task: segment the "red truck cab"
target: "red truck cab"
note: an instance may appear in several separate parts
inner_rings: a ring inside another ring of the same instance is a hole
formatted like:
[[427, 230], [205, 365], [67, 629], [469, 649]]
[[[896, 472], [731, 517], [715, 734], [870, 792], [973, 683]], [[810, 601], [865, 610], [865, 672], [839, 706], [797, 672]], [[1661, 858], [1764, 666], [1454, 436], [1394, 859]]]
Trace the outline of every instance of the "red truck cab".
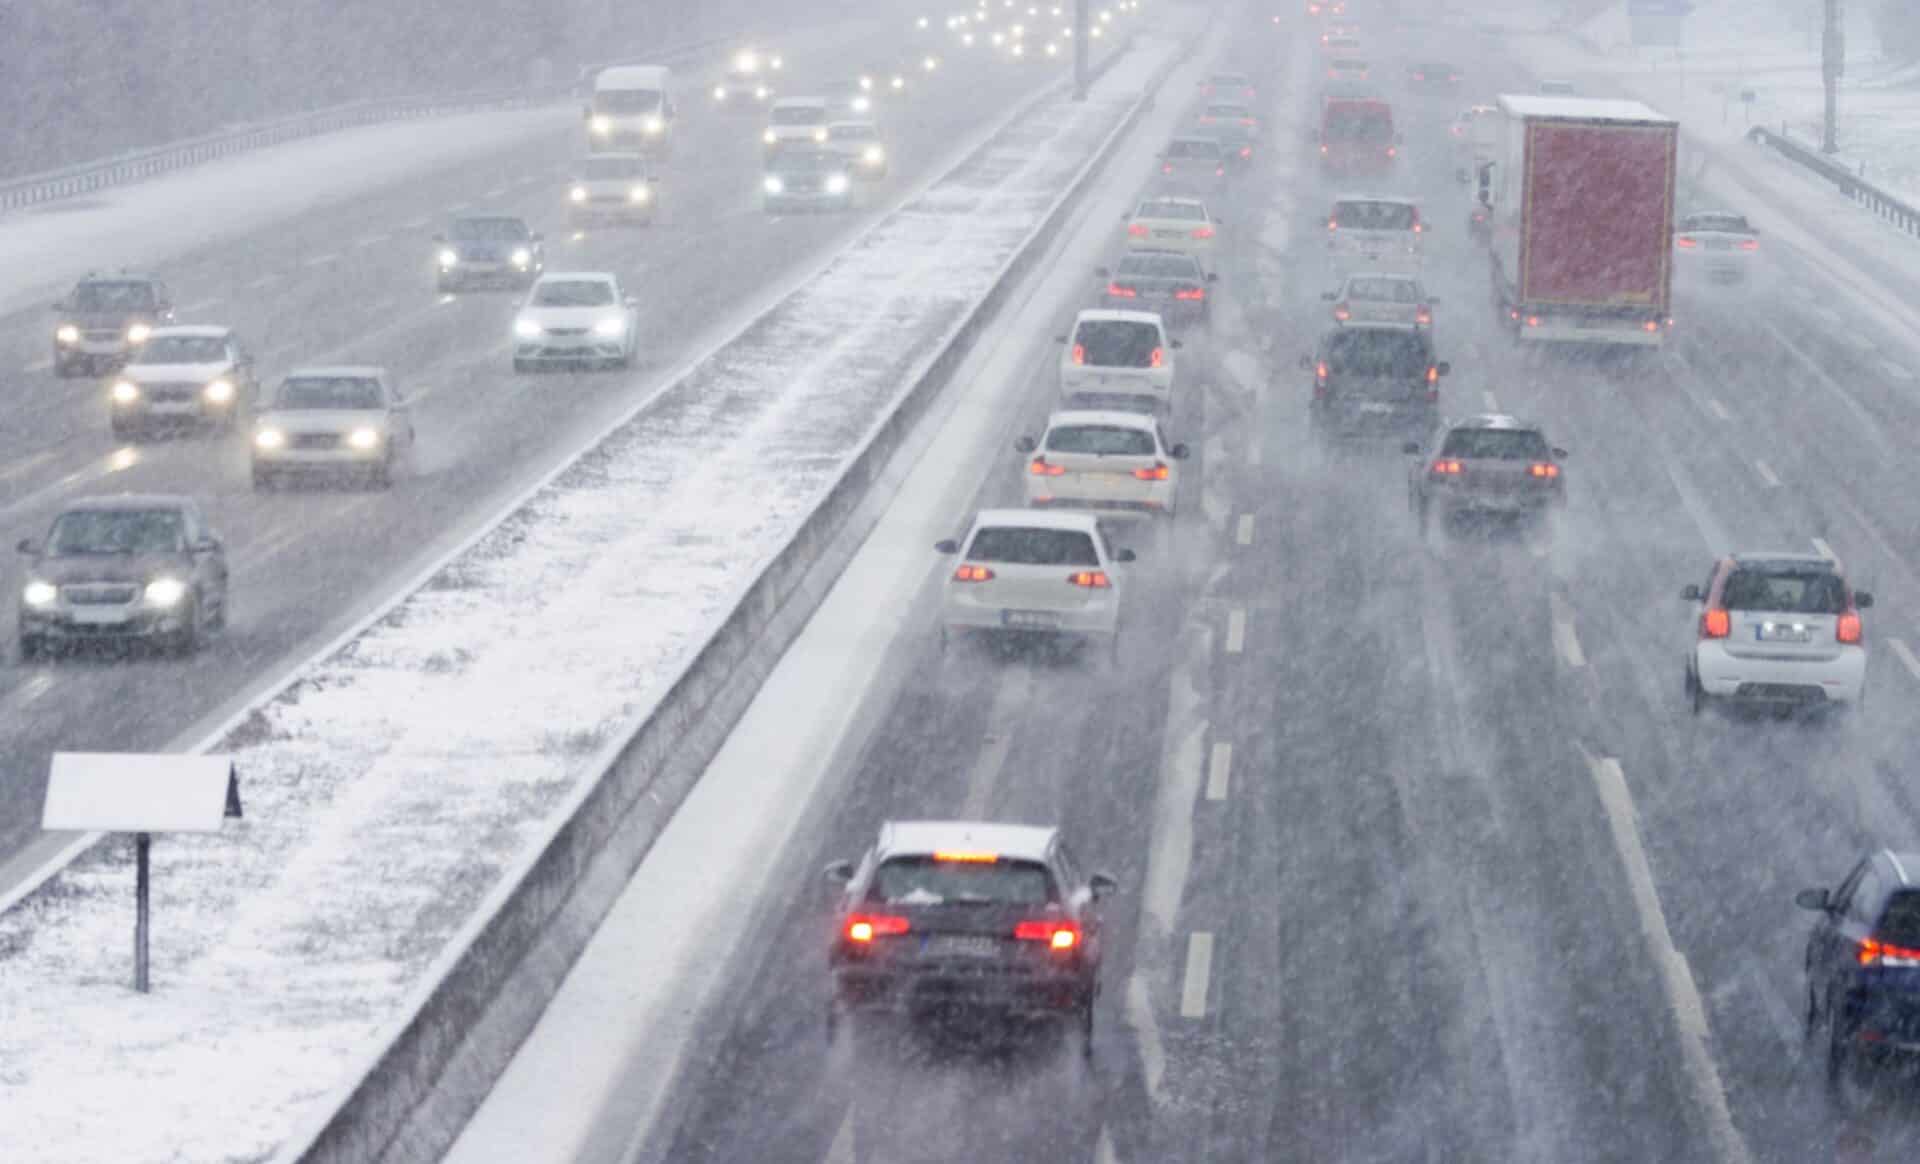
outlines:
[[1374, 98], [1329, 97], [1324, 100], [1319, 138], [1319, 152], [1323, 172], [1337, 175], [1382, 175], [1392, 172], [1397, 160], [1399, 140], [1395, 130], [1391, 107], [1387, 102]]

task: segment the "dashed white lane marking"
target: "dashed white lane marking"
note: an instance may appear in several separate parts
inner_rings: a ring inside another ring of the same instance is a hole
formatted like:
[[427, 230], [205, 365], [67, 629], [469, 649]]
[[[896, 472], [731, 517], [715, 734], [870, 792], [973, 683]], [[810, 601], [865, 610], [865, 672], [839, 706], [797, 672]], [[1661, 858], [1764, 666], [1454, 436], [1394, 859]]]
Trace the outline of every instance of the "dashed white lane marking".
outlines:
[[1254, 518], [1253, 514], [1242, 514], [1238, 520], [1236, 535], [1236, 540], [1239, 545], [1244, 546], [1251, 545], [1253, 538]]
[[1732, 420], [1732, 415], [1725, 405], [1716, 397], [1707, 397], [1707, 406], [1714, 415], [1723, 422]]
[[1817, 553], [1822, 557], [1830, 561], [1837, 561], [1837, 556], [1827, 542], [1818, 537], [1812, 537], [1811, 541]]
[[1206, 798], [1211, 801], [1219, 801], [1225, 799], [1229, 785], [1233, 748], [1231, 743], [1222, 741], [1213, 744], [1209, 759], [1208, 777], [1206, 787]]
[[4, 702], [11, 704], [16, 708], [23, 709], [35, 702], [54, 688], [55, 684], [54, 677], [50, 674], [43, 672], [35, 675], [19, 686]]
[[392, 235], [384, 233], [380, 233], [363, 237], [355, 241], [353, 245], [356, 248], [365, 248], [383, 244], [391, 241]]
[[1234, 609], [1229, 614], [1225, 645], [1226, 653], [1236, 655], [1243, 651], [1245, 641], [1247, 618], [1245, 609]]
[[1214, 934], [1204, 931], [1197, 931], [1190, 935], [1185, 966], [1180, 1012], [1182, 1018], [1205, 1018], [1214, 947]]
[[854, 1146], [855, 1136], [853, 1124], [854, 1116], [854, 1105], [850, 1104], [824, 1159], [822, 1164], [857, 1164], [858, 1160]]
[[1768, 488], [1776, 488], [1780, 486], [1781, 482], [1779, 478], [1764, 459], [1756, 458], [1753, 464], [1756, 473]]
[[402, 222], [402, 229], [406, 229], [410, 230], [423, 228], [427, 226], [431, 220], [426, 216], [422, 216]]
[[1890, 378], [1902, 381], [1910, 381], [1915, 378], [1914, 373], [1902, 365], [1890, 359], [1883, 359], [1880, 366]]
[[1731, 1118], [1724, 1084], [1706, 1044], [1710, 1034], [1703, 1002], [1685, 958], [1673, 944], [1649, 863], [1638, 833], [1635, 808], [1619, 762], [1613, 758], [1596, 758], [1588, 754], [1587, 760], [1606, 813], [1616, 851], [1625, 869], [1644, 934], [1661, 971], [1662, 985], [1681, 1032], [1684, 1063], [1701, 1111], [1705, 1114], [1718, 1159], [1729, 1164], [1746, 1164], [1752, 1157]]
[[1094, 1156], [1094, 1164], [1119, 1164], [1118, 1157], [1107, 1125], [1103, 1124], [1100, 1131], [1096, 1144]]
[[1489, 412], [1499, 412], [1499, 407], [1497, 398], [1491, 390], [1483, 391], [1483, 401], [1486, 407]]
[[1843, 322], [1842, 318], [1838, 311], [1828, 304], [1821, 301], [1814, 301], [1809, 306], [1810, 312], [1828, 323], [1837, 325]]
[[215, 296], [184, 305], [179, 309], [182, 314], [189, 315], [201, 313], [219, 305], [223, 301]]
[[1260, 437], [1256, 435], [1250, 440], [1247, 455], [1247, 465], [1252, 466], [1260, 466], [1262, 457]]
[[1156, 1100], [1160, 1097], [1165, 1075], [1165, 1054], [1146, 981], [1137, 971], [1129, 978], [1125, 1000], [1125, 1020], [1133, 1030], [1141, 1058], [1146, 1089], [1150, 1097]]
[[1898, 638], [1889, 638], [1887, 642], [1890, 649], [1914, 678], [1920, 679], [1920, 661], [1904, 641]]
[[437, 306], [444, 306], [449, 305], [457, 301], [457, 296], [450, 293], [446, 293], [439, 296], [437, 302]]
[[458, 214], [466, 211], [472, 209], [472, 203], [468, 202], [460, 202], [449, 205], [446, 209], [449, 214]]
[[279, 274], [266, 274], [244, 285], [247, 290], [255, 290], [265, 288], [279, 281], [281, 277]]
[[501, 185], [485, 191], [483, 196], [487, 199], [496, 199], [505, 195], [508, 191], [508, 186]]
[[336, 253], [324, 253], [310, 257], [303, 262], [303, 266], [312, 267], [330, 266], [341, 259], [341, 254]]
[[53, 361], [50, 357], [37, 360], [25, 365], [24, 371], [29, 374], [50, 371], [53, 366]]
[[1023, 711], [1033, 706], [1032, 668], [1021, 668], [1010, 673], [996, 691], [986, 724], [985, 746], [981, 749], [968, 773], [962, 819], [974, 820], [987, 818], [989, 805], [1014, 741], [1014, 729]]
[[1553, 625], [1552, 634], [1556, 649], [1568, 665], [1575, 668], [1583, 667], [1586, 661], [1576, 633], [1571, 613], [1558, 593], [1549, 593], [1550, 612]]

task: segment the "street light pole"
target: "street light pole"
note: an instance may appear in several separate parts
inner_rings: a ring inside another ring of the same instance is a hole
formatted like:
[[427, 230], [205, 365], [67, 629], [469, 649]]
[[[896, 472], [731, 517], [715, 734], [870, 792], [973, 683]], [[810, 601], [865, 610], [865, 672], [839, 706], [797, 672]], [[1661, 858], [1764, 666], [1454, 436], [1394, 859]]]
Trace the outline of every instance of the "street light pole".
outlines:
[[1075, 52], [1073, 100], [1078, 102], [1087, 100], [1089, 77], [1090, 0], [1075, 0], [1074, 31]]

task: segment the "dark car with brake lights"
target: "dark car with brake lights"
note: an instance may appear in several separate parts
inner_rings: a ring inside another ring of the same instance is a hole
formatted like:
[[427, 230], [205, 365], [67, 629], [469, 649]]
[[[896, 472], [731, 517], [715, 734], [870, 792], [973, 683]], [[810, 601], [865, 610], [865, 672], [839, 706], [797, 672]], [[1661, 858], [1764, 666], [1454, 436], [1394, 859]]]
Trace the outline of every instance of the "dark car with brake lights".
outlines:
[[67, 296], [53, 306], [59, 320], [53, 333], [53, 366], [56, 377], [67, 378], [82, 375], [99, 375], [121, 368], [134, 348], [144, 342], [154, 327], [172, 321], [173, 313], [166, 285], [154, 277], [123, 271], [117, 274], [90, 274], [81, 280]]
[[1852, 1114], [1875, 1105], [1880, 1093], [1901, 1080], [1909, 1081], [1920, 1062], [1920, 882], [1920, 853], [1883, 849], [1861, 859], [1835, 889], [1811, 888], [1796, 894], [1796, 904], [1820, 915], [1809, 936], [1805, 953], [1807, 1034], [1810, 1041], [1825, 1028], [1824, 1071], [1830, 1099], [1843, 1113]]
[[544, 241], [542, 235], [531, 230], [522, 218], [506, 215], [465, 215], [453, 218], [444, 231], [434, 236], [438, 291], [449, 292], [479, 286], [526, 289], [544, 269]]
[[1084, 873], [1056, 827], [957, 821], [893, 821], [882, 824], [877, 840], [858, 863], [836, 862], [825, 870], [830, 882], [844, 886], [829, 947], [832, 993], [829, 1005], [829, 1032], [864, 1015], [888, 1014], [913, 1020], [963, 1024], [984, 1018], [1029, 1023], [1067, 1019], [1081, 1034], [1084, 1053], [1089, 1054], [1103, 945], [1098, 903], [1117, 886], [1111, 876]]
[[1154, 311], [1168, 324], [1210, 319], [1210, 285], [1217, 281], [1217, 275], [1204, 271], [1197, 256], [1184, 252], [1144, 249], [1125, 253], [1114, 268], [1098, 267], [1095, 274], [1105, 282], [1101, 304], [1107, 308]]
[[1437, 425], [1441, 379], [1451, 371], [1448, 363], [1435, 357], [1431, 334], [1425, 329], [1397, 325], [1347, 323], [1325, 332], [1314, 355], [1301, 357], [1301, 367], [1313, 374], [1309, 418], [1314, 434], [1323, 438], [1337, 436], [1425, 435]]
[[1403, 451], [1417, 458], [1409, 472], [1409, 502], [1423, 533], [1436, 513], [1444, 525], [1462, 518], [1529, 520], [1565, 505], [1565, 481], [1561, 463], [1567, 450], [1552, 446], [1541, 429], [1507, 415], [1486, 414], [1459, 421], [1438, 430], [1428, 442], [1409, 441]]

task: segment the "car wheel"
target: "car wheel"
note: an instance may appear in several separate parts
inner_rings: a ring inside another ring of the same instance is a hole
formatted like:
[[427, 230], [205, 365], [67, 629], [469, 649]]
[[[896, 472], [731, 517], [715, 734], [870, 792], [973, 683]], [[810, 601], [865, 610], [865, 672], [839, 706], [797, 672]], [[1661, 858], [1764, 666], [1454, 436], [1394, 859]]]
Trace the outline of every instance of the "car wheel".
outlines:
[[1708, 698], [1703, 686], [1690, 666], [1686, 671], [1684, 683], [1692, 715], [1697, 716], [1704, 711]]
[[36, 635], [21, 634], [18, 641], [20, 658], [23, 663], [35, 661], [45, 653], [45, 644], [43, 639]]
[[532, 369], [531, 364], [526, 360], [515, 358], [513, 361], [513, 370], [515, 374], [525, 375], [530, 373]]
[[368, 472], [369, 485], [373, 488], [383, 490], [390, 489], [393, 483], [393, 458], [390, 450], [381, 461], [370, 468]]
[[270, 491], [274, 486], [274, 478], [270, 471], [256, 464], [251, 471], [252, 485], [255, 491]]
[[1836, 1111], [1847, 1116], [1861, 1115], [1875, 1107], [1882, 1089], [1876, 1075], [1876, 1065], [1869, 1056], [1863, 1054], [1852, 1032], [1831, 1013], [1828, 1018], [1827, 1088], [1829, 1101]]
[[197, 649], [200, 641], [199, 626], [200, 603], [197, 594], [187, 609], [183, 626], [172, 635], [168, 646], [172, 654], [181, 657], [191, 656]]

